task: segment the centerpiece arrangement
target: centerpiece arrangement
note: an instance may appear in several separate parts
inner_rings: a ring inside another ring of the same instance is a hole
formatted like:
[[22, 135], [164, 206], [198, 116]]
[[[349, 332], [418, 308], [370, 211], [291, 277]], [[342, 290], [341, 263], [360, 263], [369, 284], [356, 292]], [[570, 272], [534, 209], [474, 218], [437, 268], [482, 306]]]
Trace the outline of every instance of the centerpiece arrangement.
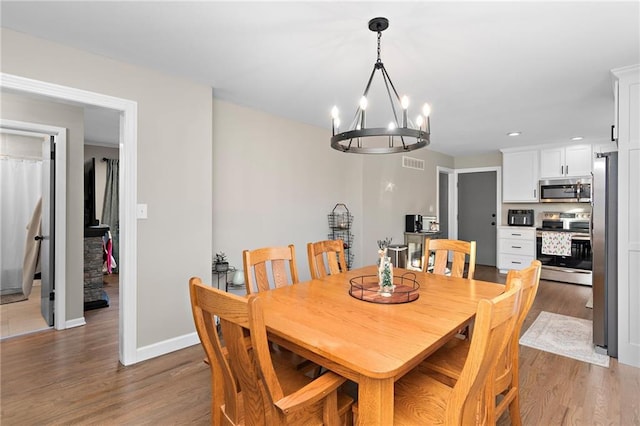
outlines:
[[358, 276], [350, 279], [350, 285], [349, 294], [353, 297], [367, 302], [383, 304], [396, 304], [412, 302], [419, 298], [419, 290], [420, 286], [416, 279], [416, 273], [410, 272], [406, 272], [394, 278], [393, 265], [389, 256], [387, 256], [387, 252], [392, 240], [390, 237], [383, 240], [378, 240], [378, 253], [379, 257], [377, 266], [378, 274], [364, 275]]
[[382, 240], [377, 241], [379, 249], [378, 251], [379, 259], [378, 268], [379, 292], [382, 297], [390, 297], [395, 290], [395, 286], [393, 283], [393, 266], [391, 262], [391, 258], [387, 255], [387, 251], [390, 244], [391, 244], [392, 238], [386, 238]]

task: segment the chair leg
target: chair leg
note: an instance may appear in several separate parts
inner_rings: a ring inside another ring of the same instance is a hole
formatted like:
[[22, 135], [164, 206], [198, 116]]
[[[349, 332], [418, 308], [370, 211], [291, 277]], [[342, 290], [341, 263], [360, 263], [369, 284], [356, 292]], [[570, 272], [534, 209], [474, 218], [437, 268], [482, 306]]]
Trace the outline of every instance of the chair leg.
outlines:
[[509, 406], [509, 414], [512, 426], [522, 426], [521, 420], [519, 402], [519, 394], [517, 391]]

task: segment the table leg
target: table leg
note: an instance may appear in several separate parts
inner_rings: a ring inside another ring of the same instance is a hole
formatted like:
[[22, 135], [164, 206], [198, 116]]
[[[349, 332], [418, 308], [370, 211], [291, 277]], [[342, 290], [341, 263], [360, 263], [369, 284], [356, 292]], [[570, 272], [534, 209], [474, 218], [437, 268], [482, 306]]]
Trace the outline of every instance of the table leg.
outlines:
[[361, 377], [358, 383], [358, 416], [357, 425], [379, 425], [384, 426], [393, 424], [394, 394], [394, 382], [393, 378], [383, 379], [374, 379], [367, 377]]

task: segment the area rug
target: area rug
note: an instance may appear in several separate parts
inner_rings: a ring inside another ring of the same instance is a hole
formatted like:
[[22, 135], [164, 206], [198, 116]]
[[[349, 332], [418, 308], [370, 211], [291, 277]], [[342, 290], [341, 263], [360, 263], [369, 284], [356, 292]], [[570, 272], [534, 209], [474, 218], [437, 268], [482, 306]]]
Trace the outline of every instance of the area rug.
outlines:
[[542, 311], [534, 322], [520, 339], [520, 344], [544, 351], [590, 363], [608, 368], [609, 364], [609, 357], [595, 352], [592, 337], [592, 321], [548, 312]]
[[29, 299], [21, 292], [17, 293], [7, 294], [0, 294], [0, 304], [5, 304], [23, 301]]

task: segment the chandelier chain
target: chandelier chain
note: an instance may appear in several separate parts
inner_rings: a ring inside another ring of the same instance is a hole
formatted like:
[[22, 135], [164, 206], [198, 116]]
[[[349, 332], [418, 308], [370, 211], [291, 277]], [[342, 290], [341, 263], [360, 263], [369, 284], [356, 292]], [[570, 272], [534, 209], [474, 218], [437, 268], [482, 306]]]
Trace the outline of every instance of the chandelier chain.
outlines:
[[377, 41], [377, 61], [375, 62], [380, 63], [381, 61], [381, 37], [382, 33], [379, 31], [378, 30]]

